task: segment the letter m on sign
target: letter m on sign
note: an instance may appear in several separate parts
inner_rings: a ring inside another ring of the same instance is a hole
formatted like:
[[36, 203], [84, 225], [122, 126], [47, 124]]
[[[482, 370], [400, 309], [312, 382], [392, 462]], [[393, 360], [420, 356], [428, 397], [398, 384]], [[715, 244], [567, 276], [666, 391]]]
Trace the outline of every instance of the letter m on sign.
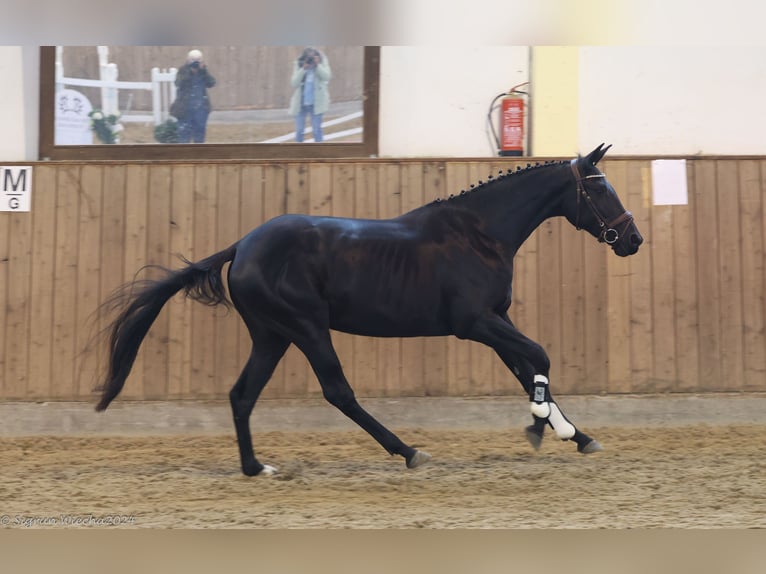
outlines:
[[28, 166], [10, 166], [6, 167], [0, 166], [0, 211], [30, 211], [31, 203], [32, 172], [32, 168]]

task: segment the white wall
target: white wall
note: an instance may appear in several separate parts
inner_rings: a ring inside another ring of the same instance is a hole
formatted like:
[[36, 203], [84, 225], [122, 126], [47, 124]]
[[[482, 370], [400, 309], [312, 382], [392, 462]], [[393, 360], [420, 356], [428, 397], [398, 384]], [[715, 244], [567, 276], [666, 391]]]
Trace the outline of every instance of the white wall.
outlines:
[[582, 149], [604, 141], [614, 144], [613, 154], [643, 155], [746, 154], [766, 155], [766, 47], [734, 47], [642, 46], [627, 47], [610, 46], [580, 48], [579, 113], [579, 141]]
[[[29, 157], [27, 153], [27, 143], [30, 131], [34, 127], [26, 125], [24, 95], [26, 82], [23, 64], [25, 60], [23, 48], [18, 46], [0, 46], [0, 76], [3, 80], [0, 90], [0, 153], [0, 160], [7, 161], [24, 161], [37, 158]], [[36, 106], [37, 98], [32, 102]]]
[[379, 137], [379, 154], [383, 157], [438, 156], [483, 157], [496, 155], [496, 148], [488, 130], [487, 112], [494, 97], [529, 79], [529, 51], [528, 47], [492, 46], [460, 46], [404, 46], [382, 47], [381, 54]]

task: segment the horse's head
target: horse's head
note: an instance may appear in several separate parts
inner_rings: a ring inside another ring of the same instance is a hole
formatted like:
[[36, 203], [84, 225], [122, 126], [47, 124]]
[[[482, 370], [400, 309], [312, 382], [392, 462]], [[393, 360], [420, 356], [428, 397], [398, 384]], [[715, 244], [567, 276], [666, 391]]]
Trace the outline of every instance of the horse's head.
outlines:
[[571, 168], [575, 181], [576, 195], [571, 196], [574, 201], [565, 201], [567, 219], [578, 229], [585, 229], [600, 241], [609, 244], [617, 255], [625, 257], [636, 253], [643, 239], [634, 222], [632, 214], [625, 210], [616, 192], [603, 173], [595, 166], [603, 157], [611, 145], [604, 148], [602, 144], [585, 157], [581, 156], [571, 161]]

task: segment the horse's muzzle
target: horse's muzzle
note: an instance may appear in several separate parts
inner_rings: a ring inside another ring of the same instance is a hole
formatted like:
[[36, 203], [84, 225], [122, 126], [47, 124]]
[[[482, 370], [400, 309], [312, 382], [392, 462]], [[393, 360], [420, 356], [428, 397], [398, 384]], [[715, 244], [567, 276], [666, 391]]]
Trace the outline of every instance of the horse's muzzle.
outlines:
[[643, 242], [643, 238], [636, 228], [627, 232], [620, 240], [611, 245], [615, 253], [619, 256], [624, 257], [632, 255], [638, 252], [640, 246]]

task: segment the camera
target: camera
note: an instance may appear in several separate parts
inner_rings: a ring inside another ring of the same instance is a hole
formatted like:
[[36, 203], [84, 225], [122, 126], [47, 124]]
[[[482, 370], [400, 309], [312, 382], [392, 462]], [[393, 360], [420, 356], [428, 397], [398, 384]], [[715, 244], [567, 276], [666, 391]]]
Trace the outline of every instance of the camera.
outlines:
[[199, 69], [200, 67], [200, 62], [198, 61], [193, 61], [190, 65], [191, 68], [194, 69]]

